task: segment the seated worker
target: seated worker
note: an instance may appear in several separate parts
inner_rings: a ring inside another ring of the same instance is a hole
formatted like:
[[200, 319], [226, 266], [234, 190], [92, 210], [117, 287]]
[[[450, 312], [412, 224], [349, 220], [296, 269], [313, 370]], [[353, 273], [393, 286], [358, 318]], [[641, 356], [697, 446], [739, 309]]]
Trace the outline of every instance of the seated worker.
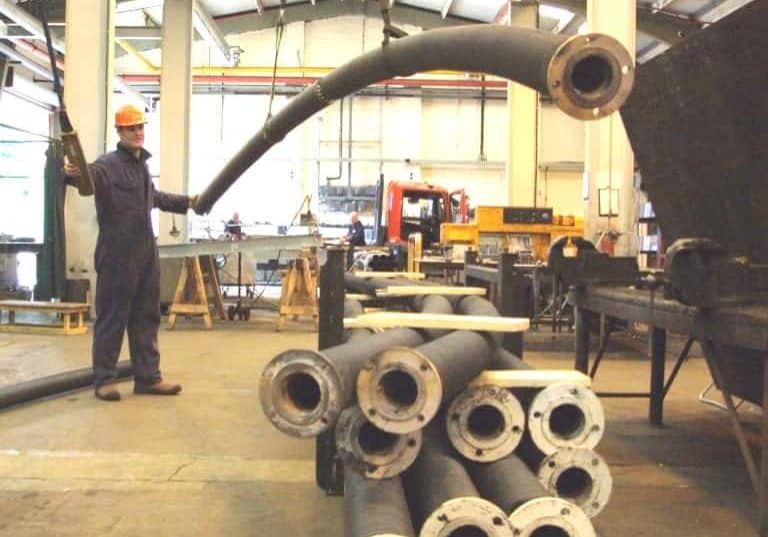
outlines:
[[245, 236], [242, 230], [242, 223], [239, 216], [239, 212], [235, 212], [230, 220], [226, 222], [225, 229], [226, 233], [230, 235], [232, 239], [237, 240], [242, 240]]
[[365, 246], [365, 233], [363, 224], [359, 220], [359, 214], [356, 212], [352, 212], [350, 216], [350, 224], [348, 228], [348, 232], [343, 239], [352, 246]]

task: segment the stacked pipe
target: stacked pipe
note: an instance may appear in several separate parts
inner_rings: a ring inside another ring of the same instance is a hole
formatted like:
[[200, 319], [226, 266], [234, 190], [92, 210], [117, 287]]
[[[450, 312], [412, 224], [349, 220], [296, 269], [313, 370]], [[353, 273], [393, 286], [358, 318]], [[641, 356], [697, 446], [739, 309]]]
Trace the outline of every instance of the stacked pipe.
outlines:
[[[488, 463], [516, 453], [537, 476], [548, 494], [571, 502], [593, 518], [605, 507], [611, 494], [612, 480], [609, 468], [602, 457], [594, 449], [602, 438], [605, 427], [604, 415], [601, 403], [592, 390], [579, 383], [557, 382], [542, 388], [510, 387], [476, 384], [471, 385], [453, 400], [447, 412], [446, 428], [452, 444], [468, 460]], [[479, 297], [465, 297], [457, 306], [457, 312], [465, 314], [497, 316], [495, 309], [488, 301]], [[497, 346], [490, 368], [498, 370], [523, 370], [532, 368], [514, 355]]]

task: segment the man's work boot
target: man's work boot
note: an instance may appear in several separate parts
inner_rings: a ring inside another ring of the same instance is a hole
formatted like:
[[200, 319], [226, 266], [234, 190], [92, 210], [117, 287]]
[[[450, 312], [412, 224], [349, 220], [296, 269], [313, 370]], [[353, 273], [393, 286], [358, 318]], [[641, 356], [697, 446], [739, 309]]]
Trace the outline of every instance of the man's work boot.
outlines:
[[95, 389], [95, 396], [99, 399], [105, 401], [119, 401], [121, 398], [121, 394], [113, 384], [103, 384]]
[[179, 384], [168, 383], [161, 380], [153, 384], [147, 384], [136, 382], [134, 385], [134, 394], [161, 395], [176, 395], [181, 392], [182, 388]]

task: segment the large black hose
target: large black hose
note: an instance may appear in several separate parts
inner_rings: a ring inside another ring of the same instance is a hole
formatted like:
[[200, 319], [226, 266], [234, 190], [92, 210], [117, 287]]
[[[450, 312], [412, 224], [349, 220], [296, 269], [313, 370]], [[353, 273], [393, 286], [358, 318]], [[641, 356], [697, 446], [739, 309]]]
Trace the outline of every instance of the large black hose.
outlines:
[[471, 477], [481, 496], [496, 504], [508, 514], [512, 513], [516, 508], [533, 499], [550, 495], [538, 479], [523, 461], [513, 453], [503, 458], [496, 461], [483, 463], [467, 461], [465, 465]]
[[[44, 377], [0, 388], [0, 409], [27, 402], [40, 398], [47, 397], [74, 390], [88, 387], [93, 385], [93, 369], [88, 367]], [[117, 364], [117, 372], [118, 378], [124, 378], [132, 375], [132, 368], [130, 362], [124, 361]]]
[[375, 537], [379, 536], [400, 537], [416, 537], [411, 521], [400, 477], [396, 476], [392, 478], [383, 480], [372, 480], [366, 479], [352, 468], [345, 466], [344, 473], [345, 488], [344, 501], [345, 537]]
[[[486, 299], [478, 296], [465, 296], [456, 304], [456, 313], [464, 315], [469, 315], [495, 317], [500, 317], [500, 314], [494, 305]], [[484, 335], [490, 339], [495, 347], [500, 348], [502, 341], [502, 334], [498, 332], [483, 332]]]
[[438, 69], [481, 72], [506, 78], [551, 95], [555, 103], [568, 113], [580, 119], [596, 119], [608, 115], [618, 109], [631, 91], [634, 75], [633, 61], [623, 46], [613, 38], [598, 34], [579, 35], [570, 37], [543, 31], [510, 26], [492, 25], [472, 25], [428, 31], [403, 38], [361, 56], [340, 67], [302, 92], [258, 131], [227, 164], [200, 196], [195, 208], [198, 214], [206, 213], [241, 175], [269, 149], [305, 120], [335, 101], [377, 82], [398, 76], [408, 76], [420, 72]]
[[415, 527], [420, 530], [420, 535], [460, 536], [462, 535], [511, 536], [507, 520], [506, 514], [496, 506], [482, 499], [470, 476], [461, 461], [448, 445], [441, 424], [425, 428], [421, 452], [413, 464], [404, 475], [404, 484], [407, 499]]
[[314, 436], [333, 427], [340, 412], [355, 401], [355, 386], [358, 373], [365, 362], [374, 356], [392, 347], [400, 346], [411, 347], [421, 344], [425, 339], [418, 331], [405, 328], [396, 328], [319, 351], [297, 349], [282, 352], [272, 359], [262, 372], [259, 391], [261, 405], [267, 418], [280, 430], [293, 436]]
[[[445, 297], [441, 295], [420, 295], [413, 298], [412, 303], [413, 309], [421, 313], [434, 314], [452, 314], [454, 311], [451, 302]], [[437, 339], [447, 334], [449, 330], [429, 329], [423, 329], [426, 339], [431, 340]]]
[[513, 454], [494, 462], [486, 463], [467, 462], [466, 467], [477, 489], [482, 497], [497, 505], [510, 516], [510, 522], [516, 535], [522, 535], [548, 537], [595, 537], [594, 529], [588, 518], [580, 508], [563, 499], [552, 498], [537, 478], [520, 458]]

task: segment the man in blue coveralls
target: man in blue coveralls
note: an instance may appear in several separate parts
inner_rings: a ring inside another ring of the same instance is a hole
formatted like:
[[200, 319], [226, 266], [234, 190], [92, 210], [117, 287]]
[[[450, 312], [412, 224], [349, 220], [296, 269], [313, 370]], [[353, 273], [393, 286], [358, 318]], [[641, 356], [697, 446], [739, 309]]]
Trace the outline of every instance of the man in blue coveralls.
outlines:
[[[194, 206], [197, 198], [157, 191], [150, 176], [146, 161], [152, 156], [143, 146], [145, 117], [143, 111], [130, 104], [120, 108], [115, 115], [115, 126], [120, 139], [116, 150], [102, 156], [88, 167], [95, 186], [95, 201], [99, 231], [95, 252], [95, 266], [97, 273], [95, 304], [97, 318], [94, 325], [92, 355], [96, 398], [107, 401], [119, 401], [121, 396], [115, 385], [117, 374], [116, 366], [122, 345], [123, 335], [127, 327], [130, 355], [134, 378], [134, 394], [175, 395], [181, 392], [181, 385], [163, 381], [159, 368], [159, 353], [157, 339], [160, 316], [158, 251], [150, 216], [152, 208], [182, 214]], [[81, 171], [71, 163], [65, 162], [65, 174], [70, 177], [78, 177]]]

